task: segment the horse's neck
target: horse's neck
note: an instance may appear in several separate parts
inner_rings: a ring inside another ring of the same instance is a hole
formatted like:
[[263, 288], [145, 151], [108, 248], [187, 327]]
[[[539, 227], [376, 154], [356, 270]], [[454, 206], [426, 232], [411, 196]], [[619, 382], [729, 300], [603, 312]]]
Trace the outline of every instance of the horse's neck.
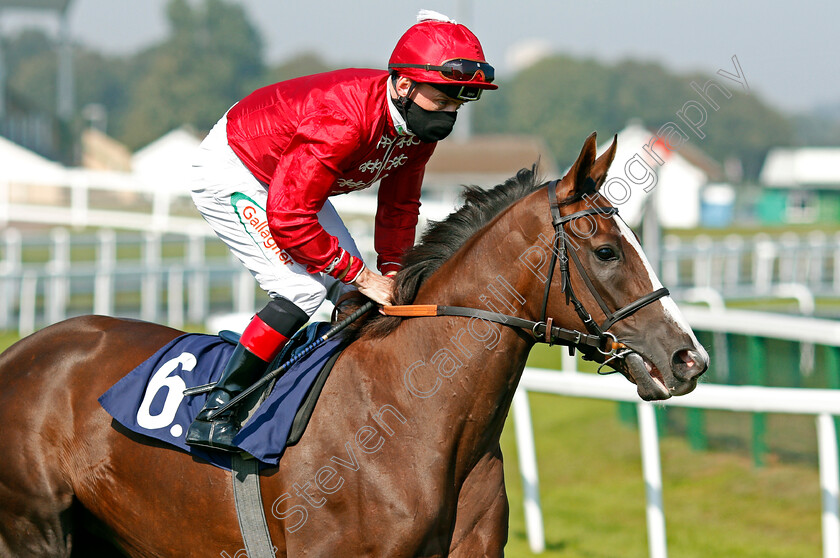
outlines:
[[[389, 337], [399, 349], [401, 390], [412, 394], [406, 398], [415, 409], [412, 413], [431, 416], [424, 428], [429, 432], [429, 438], [440, 442], [439, 450], [456, 452], [460, 464], [470, 463], [496, 446], [531, 345], [523, 336], [508, 327], [475, 319], [439, 317], [408, 319]], [[443, 441], [452, 442], [448, 447]]]
[[[424, 374], [436, 373], [443, 385], [436, 394], [450, 421], [447, 428], [463, 432], [458, 446], [477, 449], [497, 442], [515, 390], [533, 341], [520, 330], [474, 318], [437, 317], [406, 320], [395, 333], [404, 339], [406, 348], [411, 347], [423, 354]], [[528, 299], [536, 283], [521, 269], [518, 255], [526, 247], [516, 217], [507, 214], [480, 237], [471, 239], [458, 254], [445, 263], [421, 289], [414, 303], [472, 307], [525, 317], [533, 312], [534, 302]], [[503, 244], [508, 253], [499, 254]], [[511, 233], [520, 240], [508, 238]]]

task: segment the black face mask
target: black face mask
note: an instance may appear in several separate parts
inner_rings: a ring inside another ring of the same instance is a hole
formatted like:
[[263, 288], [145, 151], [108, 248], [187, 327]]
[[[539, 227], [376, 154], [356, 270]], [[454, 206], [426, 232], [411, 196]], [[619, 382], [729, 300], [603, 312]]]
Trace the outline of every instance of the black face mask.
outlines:
[[428, 143], [433, 143], [443, 139], [451, 133], [458, 113], [451, 111], [428, 111], [413, 102], [409, 101], [405, 116], [408, 127], [421, 141]]
[[397, 98], [394, 102], [400, 113], [406, 121], [409, 130], [423, 142], [432, 143], [442, 140], [451, 133], [458, 114], [453, 111], [429, 111], [422, 108], [406, 96]]

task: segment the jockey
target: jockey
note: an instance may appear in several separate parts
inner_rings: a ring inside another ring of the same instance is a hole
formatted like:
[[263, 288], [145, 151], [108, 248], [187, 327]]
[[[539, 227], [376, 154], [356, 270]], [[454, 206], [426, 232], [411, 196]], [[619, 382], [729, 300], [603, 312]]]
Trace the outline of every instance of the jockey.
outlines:
[[[393, 276], [399, 269], [402, 255], [414, 242], [423, 172], [437, 142], [450, 134], [461, 104], [479, 99], [484, 89], [495, 89], [493, 67], [486, 62], [482, 47], [472, 31], [442, 15], [425, 10], [399, 40], [389, 60], [389, 70], [346, 69], [298, 78], [261, 88], [234, 105], [203, 140], [196, 163], [192, 193], [198, 211], [267, 292], [272, 300], [250, 320], [222, 375], [186, 436], [186, 444], [235, 451], [232, 441], [239, 428], [229, 411], [209, 421], [207, 416], [257, 380], [295, 331], [303, 326], [327, 297], [333, 301], [352, 288], [380, 304], [391, 303]], [[374, 243], [380, 275], [365, 265], [355, 244], [328, 197], [369, 187], [379, 181]]]

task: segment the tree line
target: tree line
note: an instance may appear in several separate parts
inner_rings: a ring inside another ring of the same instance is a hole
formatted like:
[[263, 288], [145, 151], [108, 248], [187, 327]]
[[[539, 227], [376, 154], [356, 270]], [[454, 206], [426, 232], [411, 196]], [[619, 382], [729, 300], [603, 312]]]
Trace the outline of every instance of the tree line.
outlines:
[[[110, 56], [78, 45], [74, 47], [75, 87], [78, 126], [82, 125], [84, 107], [95, 103], [107, 109], [107, 132], [134, 150], [185, 123], [202, 132], [210, 129], [227, 108], [256, 88], [276, 81], [336, 68], [316, 55], [305, 53], [276, 66], [265, 63], [263, 41], [242, 7], [225, 0], [205, 0], [200, 3], [172, 0], [166, 6], [170, 32], [161, 42], [134, 55]], [[535, 134], [544, 137], [560, 167], [575, 157], [583, 138], [594, 129], [607, 136], [621, 130], [631, 119], [639, 119], [653, 130], [674, 119], [684, 102], [697, 96], [690, 86], [691, 80], [702, 84], [714, 76], [673, 74], [658, 64], [629, 60], [614, 64], [559, 55], [543, 60], [499, 82], [500, 89], [485, 95], [475, 107], [473, 121], [474, 132]], [[801, 122], [770, 107], [756, 94], [736, 92], [704, 126], [707, 137], [697, 146], [720, 163], [732, 158], [741, 162], [746, 179], [755, 179], [768, 148], [795, 144], [797, 129], [805, 129]], [[4, 41], [9, 91], [36, 107], [52, 111], [56, 92], [56, 49], [51, 38], [39, 30], [25, 30]]]

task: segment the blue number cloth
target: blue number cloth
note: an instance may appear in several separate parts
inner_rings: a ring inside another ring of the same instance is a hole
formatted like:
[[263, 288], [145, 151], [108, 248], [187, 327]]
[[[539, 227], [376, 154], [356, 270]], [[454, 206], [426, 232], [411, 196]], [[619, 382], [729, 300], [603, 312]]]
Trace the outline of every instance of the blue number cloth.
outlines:
[[[185, 334], [173, 340], [120, 380], [99, 398], [99, 403], [116, 421], [133, 432], [159, 440], [225, 469], [230, 469], [230, 455], [187, 446], [184, 441], [187, 429], [202, 408], [207, 398], [207, 393], [191, 396], [182, 395], [185, 389], [217, 381], [235, 347], [217, 336], [201, 334]], [[294, 417], [325, 362], [339, 349], [340, 341], [338, 337], [329, 340], [309, 355], [293, 365], [280, 377], [271, 393], [235, 438], [235, 443], [266, 466], [275, 466], [283, 454]], [[284, 361], [327, 330], [329, 324], [312, 324], [297, 335], [278, 360]]]

